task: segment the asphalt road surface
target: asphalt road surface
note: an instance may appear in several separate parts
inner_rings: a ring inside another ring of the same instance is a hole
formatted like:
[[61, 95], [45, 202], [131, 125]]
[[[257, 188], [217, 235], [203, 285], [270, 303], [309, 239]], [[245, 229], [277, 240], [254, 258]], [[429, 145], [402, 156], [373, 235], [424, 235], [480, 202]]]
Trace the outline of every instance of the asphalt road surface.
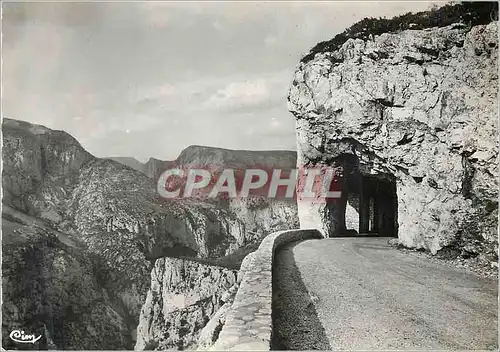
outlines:
[[274, 349], [393, 350], [434, 350], [438, 349], [483, 350], [497, 349], [498, 345], [498, 281], [479, 277], [412, 254], [404, 253], [387, 245], [388, 238], [333, 238], [318, 240], [310, 240], [288, 245], [277, 252], [273, 280]]

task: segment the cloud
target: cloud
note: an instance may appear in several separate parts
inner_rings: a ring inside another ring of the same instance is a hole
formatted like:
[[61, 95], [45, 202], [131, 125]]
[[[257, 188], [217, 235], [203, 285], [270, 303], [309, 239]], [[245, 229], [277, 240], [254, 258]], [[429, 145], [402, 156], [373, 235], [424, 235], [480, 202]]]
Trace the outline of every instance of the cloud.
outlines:
[[[281, 71], [264, 73], [252, 76], [248, 75], [244, 80], [242, 76], [226, 77], [225, 82], [215, 82], [211, 88], [213, 93], [204, 101], [200, 108], [210, 110], [215, 110], [221, 113], [237, 113], [246, 112], [263, 113], [278, 106], [286, 107], [286, 97], [292, 70], [283, 70]], [[222, 87], [219, 85], [223, 83]]]
[[[317, 3], [299, 2], [232, 2], [104, 2], [73, 3], [67, 2], [38, 3], [3, 3], [3, 81], [2, 102], [4, 115], [68, 131], [93, 153], [100, 156], [115, 155], [135, 156], [144, 159], [153, 156], [159, 158], [174, 158], [180, 150], [190, 144], [203, 144], [231, 148], [252, 149], [295, 148], [294, 120], [286, 106], [286, 97], [294, 70], [301, 56], [320, 41], [327, 40], [364, 16], [387, 16], [425, 8], [430, 3], [322, 2]], [[254, 133], [244, 133], [250, 125]]]
[[147, 87], [131, 87], [128, 96], [129, 104], [134, 106], [136, 111], [152, 113], [158, 113], [162, 111], [182, 111], [186, 113], [200, 114], [214, 112], [221, 114], [247, 112], [262, 113], [270, 109], [280, 106], [286, 110], [286, 97], [292, 73], [291, 69], [286, 71], [268, 72], [254, 75], [242, 74], [223, 76], [200, 76], [193, 80], [178, 82], [168, 82]]
[[228, 84], [222, 89], [219, 90], [206, 101], [204, 105], [205, 106], [210, 109], [223, 109], [235, 107], [257, 105], [265, 101], [268, 97], [270, 93], [268, 83], [264, 80], [260, 79], [260, 80], [237, 82], [232, 82]]

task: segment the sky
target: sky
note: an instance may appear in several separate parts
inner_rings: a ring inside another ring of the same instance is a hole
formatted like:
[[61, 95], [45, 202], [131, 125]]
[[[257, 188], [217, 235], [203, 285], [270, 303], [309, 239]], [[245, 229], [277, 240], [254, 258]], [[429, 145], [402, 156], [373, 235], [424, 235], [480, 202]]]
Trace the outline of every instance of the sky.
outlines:
[[175, 159], [182, 149], [190, 145], [204, 145], [233, 149], [262, 150], [296, 150], [294, 116], [288, 112], [286, 96], [299, 60], [318, 42], [330, 39], [364, 17], [391, 17], [402, 13], [426, 10], [431, 6], [431, 2], [200, 2], [121, 2], [81, 3], [43, 2], [22, 3], [2, 2], [2, 110], [3, 116], [27, 121], [70, 133], [91, 153], [99, 157], [123, 156], [134, 157], [143, 162], [152, 157], [165, 160]]

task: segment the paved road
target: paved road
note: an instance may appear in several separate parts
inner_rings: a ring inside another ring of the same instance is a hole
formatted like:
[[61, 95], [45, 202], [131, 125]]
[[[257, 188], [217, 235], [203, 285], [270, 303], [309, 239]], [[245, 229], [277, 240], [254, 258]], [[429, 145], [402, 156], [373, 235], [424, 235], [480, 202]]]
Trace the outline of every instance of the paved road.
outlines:
[[401, 252], [387, 245], [388, 238], [333, 238], [320, 240], [310, 240], [286, 246], [276, 254], [275, 271], [273, 289], [275, 349], [339, 349], [343, 350], [432, 349], [496, 349], [498, 345], [497, 303], [498, 281], [479, 278], [460, 270], [427, 260], [423, 257]]

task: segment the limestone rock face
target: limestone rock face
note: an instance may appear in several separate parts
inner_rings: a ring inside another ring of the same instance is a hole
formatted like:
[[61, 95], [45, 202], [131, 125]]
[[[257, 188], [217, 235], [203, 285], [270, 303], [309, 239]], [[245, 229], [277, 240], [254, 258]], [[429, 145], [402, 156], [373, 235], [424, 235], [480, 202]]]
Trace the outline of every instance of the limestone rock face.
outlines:
[[2, 222], [2, 287], [3, 295], [2, 318], [2, 346], [7, 349], [19, 349], [19, 345], [12, 341], [8, 336], [13, 329], [20, 329], [43, 337], [34, 344], [27, 344], [24, 349], [40, 350], [47, 349], [76, 350], [81, 349], [132, 349], [133, 339], [131, 334], [134, 324], [115, 296], [114, 288], [106, 280], [105, 267], [99, 257], [89, 255], [80, 248], [65, 244], [55, 233], [37, 226], [24, 224], [4, 218]]
[[282, 151], [278, 150], [272, 151], [260, 151], [234, 150], [203, 146], [197, 146], [193, 145], [183, 150], [176, 160], [176, 164], [180, 167], [193, 166], [211, 166], [215, 169], [224, 167], [227, 168], [242, 169], [254, 167], [265, 167], [282, 168], [286, 169], [295, 167], [296, 153], [292, 151]]
[[116, 287], [120, 291], [120, 296], [137, 318], [146, 293], [150, 286], [149, 276], [152, 261], [164, 256], [186, 256], [202, 258], [217, 258], [228, 254], [234, 244], [245, 240], [246, 236], [243, 224], [232, 213], [219, 209], [211, 204], [186, 200], [163, 201], [158, 199], [153, 181], [144, 175], [137, 173], [109, 160], [96, 160], [82, 168], [78, 185], [72, 194], [71, 207], [74, 211], [74, 219], [75, 235], [88, 245], [89, 251], [99, 254], [109, 262]]
[[[298, 163], [336, 165], [345, 170], [349, 169], [339, 159], [352, 158], [357, 174], [390, 177], [395, 180], [397, 197], [397, 224], [400, 243], [409, 247], [424, 248], [434, 253], [447, 246], [459, 248], [463, 254], [473, 255], [482, 254], [496, 261], [497, 240], [498, 154], [497, 134], [498, 38], [496, 21], [489, 24], [470, 27], [462, 24], [419, 30], [407, 30], [397, 33], [386, 33], [367, 40], [349, 39], [336, 51], [316, 54], [313, 60], [298, 65], [289, 94], [289, 109], [297, 117]], [[332, 229], [332, 211], [326, 204], [316, 205], [298, 203], [301, 227], [318, 226], [327, 234]]]
[[[270, 171], [274, 169], [290, 170], [296, 167], [296, 153], [291, 151], [258, 151], [236, 150], [194, 145], [188, 147], [182, 151], [175, 161], [164, 161], [151, 158], [145, 165], [132, 158], [110, 158], [142, 172], [155, 182], [162, 172], [169, 168], [180, 168], [184, 170], [191, 168], [202, 168], [209, 169], [216, 176], [222, 169], [232, 169], [241, 176], [247, 169], [258, 168]], [[278, 230], [292, 229], [299, 227], [296, 203], [295, 199], [275, 199], [264, 197], [208, 200], [202, 204], [211, 204], [220, 212], [234, 216], [223, 216], [227, 223], [222, 227], [229, 228], [229, 232], [234, 239], [225, 253], [227, 255], [240, 248], [249, 244], [259, 242], [265, 235]], [[203, 257], [215, 258], [216, 256], [205, 251]], [[238, 220], [229, 220], [233, 218]]]
[[134, 350], [145, 350], [186, 349], [195, 347], [201, 331], [209, 321], [230, 297], [226, 293], [236, 284], [237, 276], [237, 271], [190, 260], [169, 258], [163, 258], [157, 260], [151, 274], [151, 287], [148, 293], [143, 307], [137, 332], [137, 342]]
[[[210, 169], [212, 173], [216, 175], [223, 169], [234, 169], [236, 174], [242, 175], [246, 170], [256, 168], [268, 171], [276, 169], [289, 170], [296, 168], [296, 153], [291, 151], [259, 151], [233, 150], [202, 146], [190, 146], [181, 152], [175, 163], [179, 168], [200, 167]], [[251, 242], [258, 241], [270, 233], [279, 230], [298, 228], [297, 206], [295, 199], [276, 199], [259, 196], [260, 197], [241, 198], [215, 201], [215, 205], [223, 209], [227, 209], [243, 222], [247, 238], [242, 239], [235, 244], [238, 248]]]
[[198, 340], [196, 344], [198, 351], [203, 351], [210, 350], [216, 343], [220, 333], [226, 321], [227, 316], [232, 306], [238, 286], [234, 285], [233, 287], [222, 296], [224, 303], [221, 307], [212, 317], [202, 330], [200, 332], [198, 336]]
[[221, 257], [238, 248], [238, 243], [246, 244], [255, 236], [251, 233], [247, 239], [243, 222], [228, 210], [220, 209], [213, 204], [188, 200], [163, 201], [157, 195], [155, 182], [146, 176], [112, 160], [95, 158], [84, 150], [73, 137], [61, 131], [53, 131], [45, 127], [5, 118], [3, 127], [4, 137], [4, 165], [3, 176], [4, 204], [48, 222], [52, 228], [68, 235], [85, 246], [88, 253], [102, 257], [107, 263], [108, 279], [113, 282], [116, 292], [131, 315], [138, 319], [140, 310], [150, 283], [149, 274], [153, 260], [163, 256], [190, 256], [202, 258], [216, 258]]
[[[98, 324], [89, 332], [89, 326], [77, 320], [65, 330], [54, 335], [53, 342], [59, 350], [68, 346], [77, 349], [129, 349], [134, 343], [131, 336], [138, 323], [141, 310], [151, 285], [150, 274], [156, 260], [163, 257], [187, 257], [198, 260], [222, 261], [237, 269], [237, 262], [242, 255], [253, 248], [270, 231], [288, 228], [297, 224], [296, 207], [293, 203], [283, 209], [279, 204], [273, 209], [260, 209], [253, 215], [246, 214], [244, 205], [229, 206], [193, 199], [164, 200], [158, 196], [155, 179], [113, 160], [95, 158], [81, 147], [77, 141], [66, 133], [16, 120], [3, 119], [3, 201], [2, 218], [52, 234], [63, 246], [69, 246], [72, 252], [68, 256], [77, 278], [85, 279], [86, 290], [97, 300], [106, 317], [119, 314], [109, 321], [113, 326]], [[27, 298], [8, 294], [3, 301], [12, 314], [4, 312], [4, 327], [6, 331], [12, 330], [12, 326], [27, 325], [32, 317], [25, 308]], [[54, 292], [54, 297], [66, 297], [68, 285], [78, 287], [68, 274], [59, 279], [58, 274], [51, 275], [54, 254], [50, 251], [47, 267], [49, 274], [43, 285]], [[3, 281], [4, 289], [10, 289], [19, 277], [28, 285], [39, 285], [35, 276], [28, 274], [28, 270], [4, 271]], [[66, 311], [55, 309], [45, 317], [49, 320], [66, 319]], [[195, 309], [182, 311], [183, 319], [198, 319], [200, 312]], [[36, 237], [27, 237], [25, 246], [36, 249], [40, 244]], [[78, 267], [95, 261], [99, 262], [98, 269], [84, 267], [80, 273]], [[78, 309], [80, 302], [68, 299], [68, 309]], [[213, 314], [218, 305], [204, 309], [203, 317]], [[191, 341], [198, 330], [192, 330], [189, 338], [183, 335], [183, 339]], [[97, 286], [93, 286], [88, 280], [97, 281]], [[266, 218], [271, 212], [275, 218]], [[74, 339], [68, 336], [81, 336]]]
[[[85, 151], [75, 139], [63, 131], [54, 131], [43, 126], [30, 124], [22, 121], [4, 118], [2, 127], [3, 133], [3, 148], [2, 152], [3, 160], [2, 180], [3, 186], [3, 202], [11, 205], [20, 210], [37, 216], [50, 218], [50, 212], [42, 212], [41, 208], [48, 209], [63, 201], [67, 192], [71, 192], [72, 182], [80, 167], [93, 159], [92, 155]], [[56, 214], [52, 214], [59, 220]]]
[[[144, 165], [133, 158], [110, 158], [138, 170], [156, 182], [161, 173], [170, 168], [180, 168], [186, 170], [190, 168], [201, 168], [210, 169], [214, 176], [224, 169], [234, 169], [237, 175], [242, 175], [247, 169], [258, 168], [270, 171], [275, 169], [290, 170], [296, 168], [296, 153], [291, 151], [258, 151], [236, 150], [194, 145], [188, 147], [182, 151], [175, 161], [164, 161], [152, 158]], [[275, 199], [262, 197], [231, 199], [221, 199], [214, 201], [207, 200], [207, 203], [214, 204], [218, 209], [225, 210], [235, 215], [243, 229], [232, 232], [236, 240], [231, 246], [231, 251], [261, 238], [270, 233], [279, 230], [292, 229], [298, 227], [297, 205], [295, 199]]]
[[299, 228], [297, 206], [295, 200], [275, 199], [270, 199], [263, 197], [251, 197], [253, 198], [231, 199], [228, 208], [233, 213], [244, 223], [247, 236], [245, 239], [246, 243], [238, 243], [239, 248], [244, 244], [258, 241], [267, 235], [278, 230]]

